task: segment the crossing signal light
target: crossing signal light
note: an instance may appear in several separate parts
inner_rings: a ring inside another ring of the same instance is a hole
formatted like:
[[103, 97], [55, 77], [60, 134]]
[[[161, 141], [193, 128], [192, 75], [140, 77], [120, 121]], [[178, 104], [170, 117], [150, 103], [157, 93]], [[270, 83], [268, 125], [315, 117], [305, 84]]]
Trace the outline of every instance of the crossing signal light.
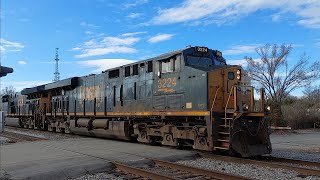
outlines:
[[0, 77], [6, 76], [7, 74], [12, 73], [13, 73], [13, 69], [9, 67], [1, 66], [0, 67]]

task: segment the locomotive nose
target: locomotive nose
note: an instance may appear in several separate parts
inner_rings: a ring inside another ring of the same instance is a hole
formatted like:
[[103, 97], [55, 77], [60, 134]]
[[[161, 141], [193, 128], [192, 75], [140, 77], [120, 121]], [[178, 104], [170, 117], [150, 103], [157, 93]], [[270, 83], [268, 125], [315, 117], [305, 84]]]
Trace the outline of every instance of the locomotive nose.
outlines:
[[263, 118], [251, 117], [250, 120], [247, 116], [246, 118], [240, 118], [237, 120], [235, 120], [231, 131], [232, 136], [231, 141], [231, 150], [239, 154], [243, 157], [258, 156], [262, 154], [270, 154], [272, 150], [270, 141], [269, 136], [268, 128], [266, 120], [262, 117]]
[[250, 84], [244, 71], [239, 66], [234, 66], [209, 72], [208, 73], [208, 86], [210, 110], [214, 120], [213, 126], [215, 139], [214, 146], [214, 150], [224, 151], [229, 150], [229, 153], [236, 155], [240, 155], [244, 157], [256, 156], [271, 153], [271, 145], [269, 136], [267, 123], [265, 119], [263, 90], [261, 92], [260, 103], [260, 108], [256, 107], [255, 108], [254, 89]]

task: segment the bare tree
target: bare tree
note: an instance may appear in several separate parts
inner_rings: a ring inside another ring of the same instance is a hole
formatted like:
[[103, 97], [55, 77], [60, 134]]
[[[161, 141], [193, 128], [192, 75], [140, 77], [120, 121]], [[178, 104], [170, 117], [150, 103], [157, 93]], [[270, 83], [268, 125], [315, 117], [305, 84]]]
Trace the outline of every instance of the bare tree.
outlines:
[[284, 118], [291, 127], [296, 128], [304, 127], [304, 125], [308, 125], [307, 126], [311, 123], [316, 126], [320, 126], [320, 86], [317, 86], [313, 87], [307, 87], [305, 91], [304, 92], [305, 95], [301, 97], [297, 98], [285, 98], [287, 99], [283, 102], [282, 109], [281, 107], [283, 114]]
[[319, 60], [309, 65], [309, 58], [306, 54], [302, 54], [299, 58], [296, 64], [292, 65], [292, 63], [288, 61], [288, 57], [292, 50], [292, 45], [288, 45], [284, 44], [280, 45], [280, 46], [276, 44], [272, 45], [267, 44], [267, 45], [257, 48], [256, 47], [256, 51], [260, 58], [261, 59], [257, 61], [250, 57], [245, 57], [248, 64], [247, 70], [253, 81], [258, 82], [266, 91], [266, 95], [269, 99], [275, 109], [273, 110], [278, 111], [280, 119], [282, 115], [281, 110], [281, 104], [284, 99], [294, 90], [301, 87], [307, 86], [319, 77], [320, 73], [320, 65]]
[[6, 88], [2, 89], [2, 93], [1, 91], [2, 95], [10, 95], [15, 93], [16, 91], [14, 87], [12, 86], [7, 86], [9, 87], [4, 87]]

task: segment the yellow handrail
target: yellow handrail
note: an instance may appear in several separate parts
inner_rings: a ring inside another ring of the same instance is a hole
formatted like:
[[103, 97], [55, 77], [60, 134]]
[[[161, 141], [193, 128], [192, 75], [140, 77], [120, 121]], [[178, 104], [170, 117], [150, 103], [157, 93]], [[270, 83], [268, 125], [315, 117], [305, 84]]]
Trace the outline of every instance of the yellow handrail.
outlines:
[[212, 122], [213, 118], [212, 115], [213, 117], [213, 111], [212, 113], [214, 105], [217, 95], [218, 91], [219, 91], [220, 87], [219, 87], [216, 92], [215, 95], [213, 102], [211, 106], [210, 112], [211, 120]]
[[233, 93], [234, 87], [233, 85], [229, 94], [227, 102], [225, 108], [225, 126], [227, 126], [227, 118], [226, 120], [227, 116], [227, 109], [230, 98], [232, 93]]
[[211, 113], [212, 111], [217, 97], [217, 94], [221, 87], [219, 87], [216, 92], [215, 95], [211, 108]]

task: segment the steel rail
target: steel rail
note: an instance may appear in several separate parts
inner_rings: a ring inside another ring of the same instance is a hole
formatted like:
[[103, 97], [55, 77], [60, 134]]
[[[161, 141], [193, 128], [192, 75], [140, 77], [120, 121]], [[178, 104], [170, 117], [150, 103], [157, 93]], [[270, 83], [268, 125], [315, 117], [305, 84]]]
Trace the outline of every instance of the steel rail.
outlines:
[[127, 165], [117, 162], [112, 162], [116, 168], [120, 170], [121, 171], [126, 172], [130, 174], [136, 175], [141, 177], [154, 179], [165, 180], [178, 180], [178, 179], [168, 176], [164, 175], [149, 171], [142, 169]]
[[282, 163], [289, 163], [301, 165], [311, 166], [320, 168], [320, 163], [317, 162], [307, 161], [292, 159], [282, 158], [271, 156], [262, 156], [261, 158], [264, 160], [273, 162]]
[[319, 176], [320, 178], [320, 170], [315, 169], [311, 169], [303, 167], [299, 167], [291, 165], [282, 164], [273, 162], [268, 162], [256, 160], [246, 159], [233, 157], [216, 155], [210, 154], [200, 154], [201, 157], [208, 158], [216, 160], [231, 162], [238, 163], [246, 164], [250, 164], [255, 165], [268, 167], [273, 168], [279, 168], [288, 170], [292, 170], [297, 172], [303, 175], [310, 176]]
[[26, 141], [22, 139], [17, 137], [11, 136], [7, 134], [6, 135], [3, 131], [3, 133], [0, 133], [0, 137], [4, 137], [15, 142], [23, 142]]
[[46, 138], [37, 137], [29, 135], [21, 134], [22, 133], [18, 133], [6, 131], [2, 133], [1, 132], [0, 136], [2, 136], [13, 139], [16, 139], [20, 141], [33, 141], [42, 140], [46, 140]]
[[247, 178], [240, 176], [228, 174], [221, 172], [209, 170], [201, 169], [200, 168], [183, 165], [171, 162], [153, 159], [151, 159], [155, 164], [160, 166], [167, 167], [178, 170], [183, 171], [189, 172], [195, 174], [207, 176], [215, 179], [224, 180], [245, 180], [249, 178]]

